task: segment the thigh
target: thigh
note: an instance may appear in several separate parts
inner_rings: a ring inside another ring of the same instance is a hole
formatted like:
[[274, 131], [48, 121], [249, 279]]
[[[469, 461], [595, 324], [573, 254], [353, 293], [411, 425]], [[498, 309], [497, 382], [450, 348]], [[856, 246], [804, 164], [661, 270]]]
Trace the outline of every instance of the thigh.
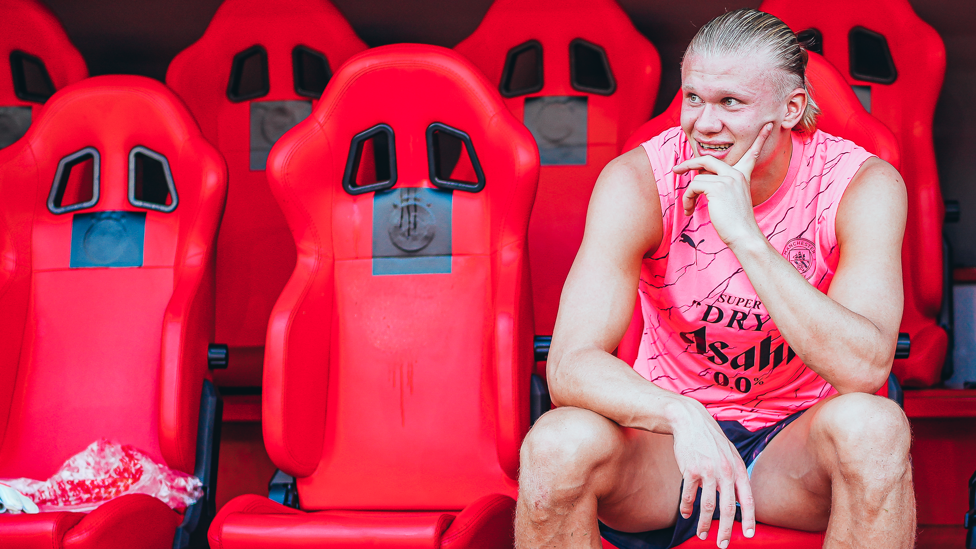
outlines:
[[771, 440], [755, 463], [751, 478], [757, 521], [767, 524], [810, 531], [826, 530], [831, 506], [831, 483], [828, 469], [823, 458], [823, 452], [832, 445], [815, 428], [818, 416], [826, 405], [838, 395], [834, 395], [814, 405]]
[[612, 528], [627, 532], [642, 532], [666, 528], [676, 523], [682, 477], [675, 461], [672, 436], [622, 427], [606, 418], [588, 410], [565, 407], [551, 411], [544, 416], [559, 416], [559, 424], [567, 422], [583, 428], [592, 442], [606, 457], [594, 471], [591, 477], [597, 502], [597, 512], [599, 519]]

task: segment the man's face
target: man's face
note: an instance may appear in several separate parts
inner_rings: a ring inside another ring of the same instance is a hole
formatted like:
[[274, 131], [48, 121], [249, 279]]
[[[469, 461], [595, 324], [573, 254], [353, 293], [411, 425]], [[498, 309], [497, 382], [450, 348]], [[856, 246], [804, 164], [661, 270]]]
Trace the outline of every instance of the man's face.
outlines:
[[755, 140], [763, 126], [769, 122], [774, 122], [773, 132], [765, 144], [756, 165], [762, 165], [771, 152], [776, 150], [783, 137], [780, 128], [787, 111], [787, 101], [777, 87], [777, 73], [763, 54], [746, 56], [721, 56], [711, 57], [695, 56], [685, 59], [682, 69], [682, 90], [681, 127], [691, 142], [696, 156], [713, 156], [732, 166], [739, 161]]

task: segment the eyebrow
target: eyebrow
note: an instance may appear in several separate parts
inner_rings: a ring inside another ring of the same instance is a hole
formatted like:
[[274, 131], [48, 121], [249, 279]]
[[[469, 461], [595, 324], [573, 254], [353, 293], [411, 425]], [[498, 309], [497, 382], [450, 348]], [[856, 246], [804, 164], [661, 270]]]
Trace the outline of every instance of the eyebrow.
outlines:
[[[722, 96], [745, 97], [749, 97], [752, 95], [746, 90], [734, 90], [722, 89], [717, 91]], [[696, 92], [694, 86], [688, 85], [682, 85], [681, 89], [687, 91], [692, 92]]]

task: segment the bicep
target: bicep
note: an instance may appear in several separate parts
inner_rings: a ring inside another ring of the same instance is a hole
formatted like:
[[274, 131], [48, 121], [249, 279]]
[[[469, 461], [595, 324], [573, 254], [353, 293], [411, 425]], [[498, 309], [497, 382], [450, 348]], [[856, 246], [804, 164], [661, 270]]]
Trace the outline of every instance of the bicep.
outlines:
[[657, 248], [663, 231], [660, 202], [652, 170], [642, 148], [638, 148], [609, 163], [595, 185], [588, 209], [583, 241], [563, 288], [553, 338], [550, 363], [557, 362], [560, 355], [578, 348], [597, 347], [609, 352], [617, 346], [632, 318], [642, 258], [649, 251]]
[[855, 313], [867, 318], [887, 337], [896, 340], [904, 302], [901, 259], [901, 254], [907, 211], [907, 198], [903, 180], [895, 169], [880, 159], [872, 158], [864, 163], [845, 192], [838, 209], [836, 227], [840, 258], [836, 273], [828, 291], [828, 296]]

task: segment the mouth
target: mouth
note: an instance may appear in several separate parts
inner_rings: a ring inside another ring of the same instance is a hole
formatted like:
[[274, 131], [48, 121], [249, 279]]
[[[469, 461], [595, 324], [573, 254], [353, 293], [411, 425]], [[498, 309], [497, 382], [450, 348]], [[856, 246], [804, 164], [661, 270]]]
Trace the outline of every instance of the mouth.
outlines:
[[732, 145], [727, 143], [725, 144], [710, 144], [697, 141], [700, 150], [705, 151], [713, 151], [720, 152], [728, 150]]

